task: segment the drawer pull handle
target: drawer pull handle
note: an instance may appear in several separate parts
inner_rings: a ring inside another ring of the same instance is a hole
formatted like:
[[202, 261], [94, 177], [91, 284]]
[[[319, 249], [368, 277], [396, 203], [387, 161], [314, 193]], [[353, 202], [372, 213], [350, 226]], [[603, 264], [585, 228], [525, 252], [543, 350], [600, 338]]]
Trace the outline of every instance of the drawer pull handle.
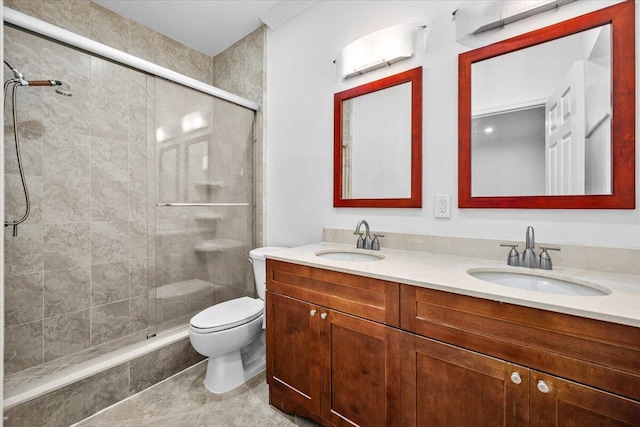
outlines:
[[316, 309], [312, 309], [311, 311], [310, 309], [310, 314], [311, 316], [315, 316], [317, 312], [317, 310]]
[[522, 380], [518, 372], [513, 372], [510, 377], [512, 382], [516, 384], [521, 384]]
[[549, 386], [547, 385], [545, 381], [541, 380], [539, 382], [538, 380], [537, 386], [538, 390], [543, 393], [548, 393], [550, 390]]
[[327, 318], [327, 314], [326, 312], [322, 312], [320, 316], [323, 320]]

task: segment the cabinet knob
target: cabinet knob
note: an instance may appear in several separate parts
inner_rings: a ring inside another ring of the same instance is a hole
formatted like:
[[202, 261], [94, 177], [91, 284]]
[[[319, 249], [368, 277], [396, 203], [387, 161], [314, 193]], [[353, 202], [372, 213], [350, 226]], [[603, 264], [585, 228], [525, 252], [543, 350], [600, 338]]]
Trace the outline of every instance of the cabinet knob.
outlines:
[[548, 393], [550, 390], [550, 389], [546, 382], [542, 380], [539, 380], [537, 384], [537, 387], [540, 392], [544, 393]]
[[510, 377], [512, 382], [516, 384], [520, 384], [522, 381], [522, 380], [518, 372], [513, 372]]
[[311, 311], [310, 309], [310, 314], [311, 316], [315, 316], [317, 312], [317, 310], [316, 309], [312, 309]]
[[322, 312], [320, 316], [323, 320], [327, 318], [327, 314], [326, 312]]

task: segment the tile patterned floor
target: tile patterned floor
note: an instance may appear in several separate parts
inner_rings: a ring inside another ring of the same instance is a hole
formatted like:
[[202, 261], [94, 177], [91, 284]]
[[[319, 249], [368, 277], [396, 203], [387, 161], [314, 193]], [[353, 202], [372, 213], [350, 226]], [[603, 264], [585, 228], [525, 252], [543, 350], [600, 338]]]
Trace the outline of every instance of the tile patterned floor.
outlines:
[[203, 384], [206, 368], [206, 360], [155, 386], [135, 395], [76, 424], [77, 427], [131, 427], [135, 426], [182, 427], [250, 427], [254, 426], [265, 427], [294, 426], [314, 427], [319, 425], [307, 419], [282, 413], [268, 404], [268, 388], [263, 373], [241, 386], [227, 393], [216, 395], [208, 391]]

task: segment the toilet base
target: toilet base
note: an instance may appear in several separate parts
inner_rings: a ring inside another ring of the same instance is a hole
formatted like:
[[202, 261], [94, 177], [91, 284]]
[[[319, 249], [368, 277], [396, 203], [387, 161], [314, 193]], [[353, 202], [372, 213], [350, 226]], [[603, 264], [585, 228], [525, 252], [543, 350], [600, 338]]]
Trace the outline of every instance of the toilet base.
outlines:
[[204, 384], [209, 391], [218, 394], [227, 392], [241, 385], [264, 370], [266, 366], [265, 348], [264, 341], [264, 331], [261, 331], [260, 335], [250, 344], [245, 348], [209, 358], [207, 368]]

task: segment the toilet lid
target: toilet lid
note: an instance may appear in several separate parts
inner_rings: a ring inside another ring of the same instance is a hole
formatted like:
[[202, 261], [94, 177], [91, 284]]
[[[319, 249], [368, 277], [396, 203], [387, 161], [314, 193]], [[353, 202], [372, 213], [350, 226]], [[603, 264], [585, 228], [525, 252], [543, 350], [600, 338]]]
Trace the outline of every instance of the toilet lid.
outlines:
[[190, 322], [191, 326], [204, 332], [214, 332], [220, 330], [228, 329], [254, 320], [262, 314], [264, 309], [264, 300], [246, 297], [239, 298], [220, 303], [208, 308], [194, 316]]

